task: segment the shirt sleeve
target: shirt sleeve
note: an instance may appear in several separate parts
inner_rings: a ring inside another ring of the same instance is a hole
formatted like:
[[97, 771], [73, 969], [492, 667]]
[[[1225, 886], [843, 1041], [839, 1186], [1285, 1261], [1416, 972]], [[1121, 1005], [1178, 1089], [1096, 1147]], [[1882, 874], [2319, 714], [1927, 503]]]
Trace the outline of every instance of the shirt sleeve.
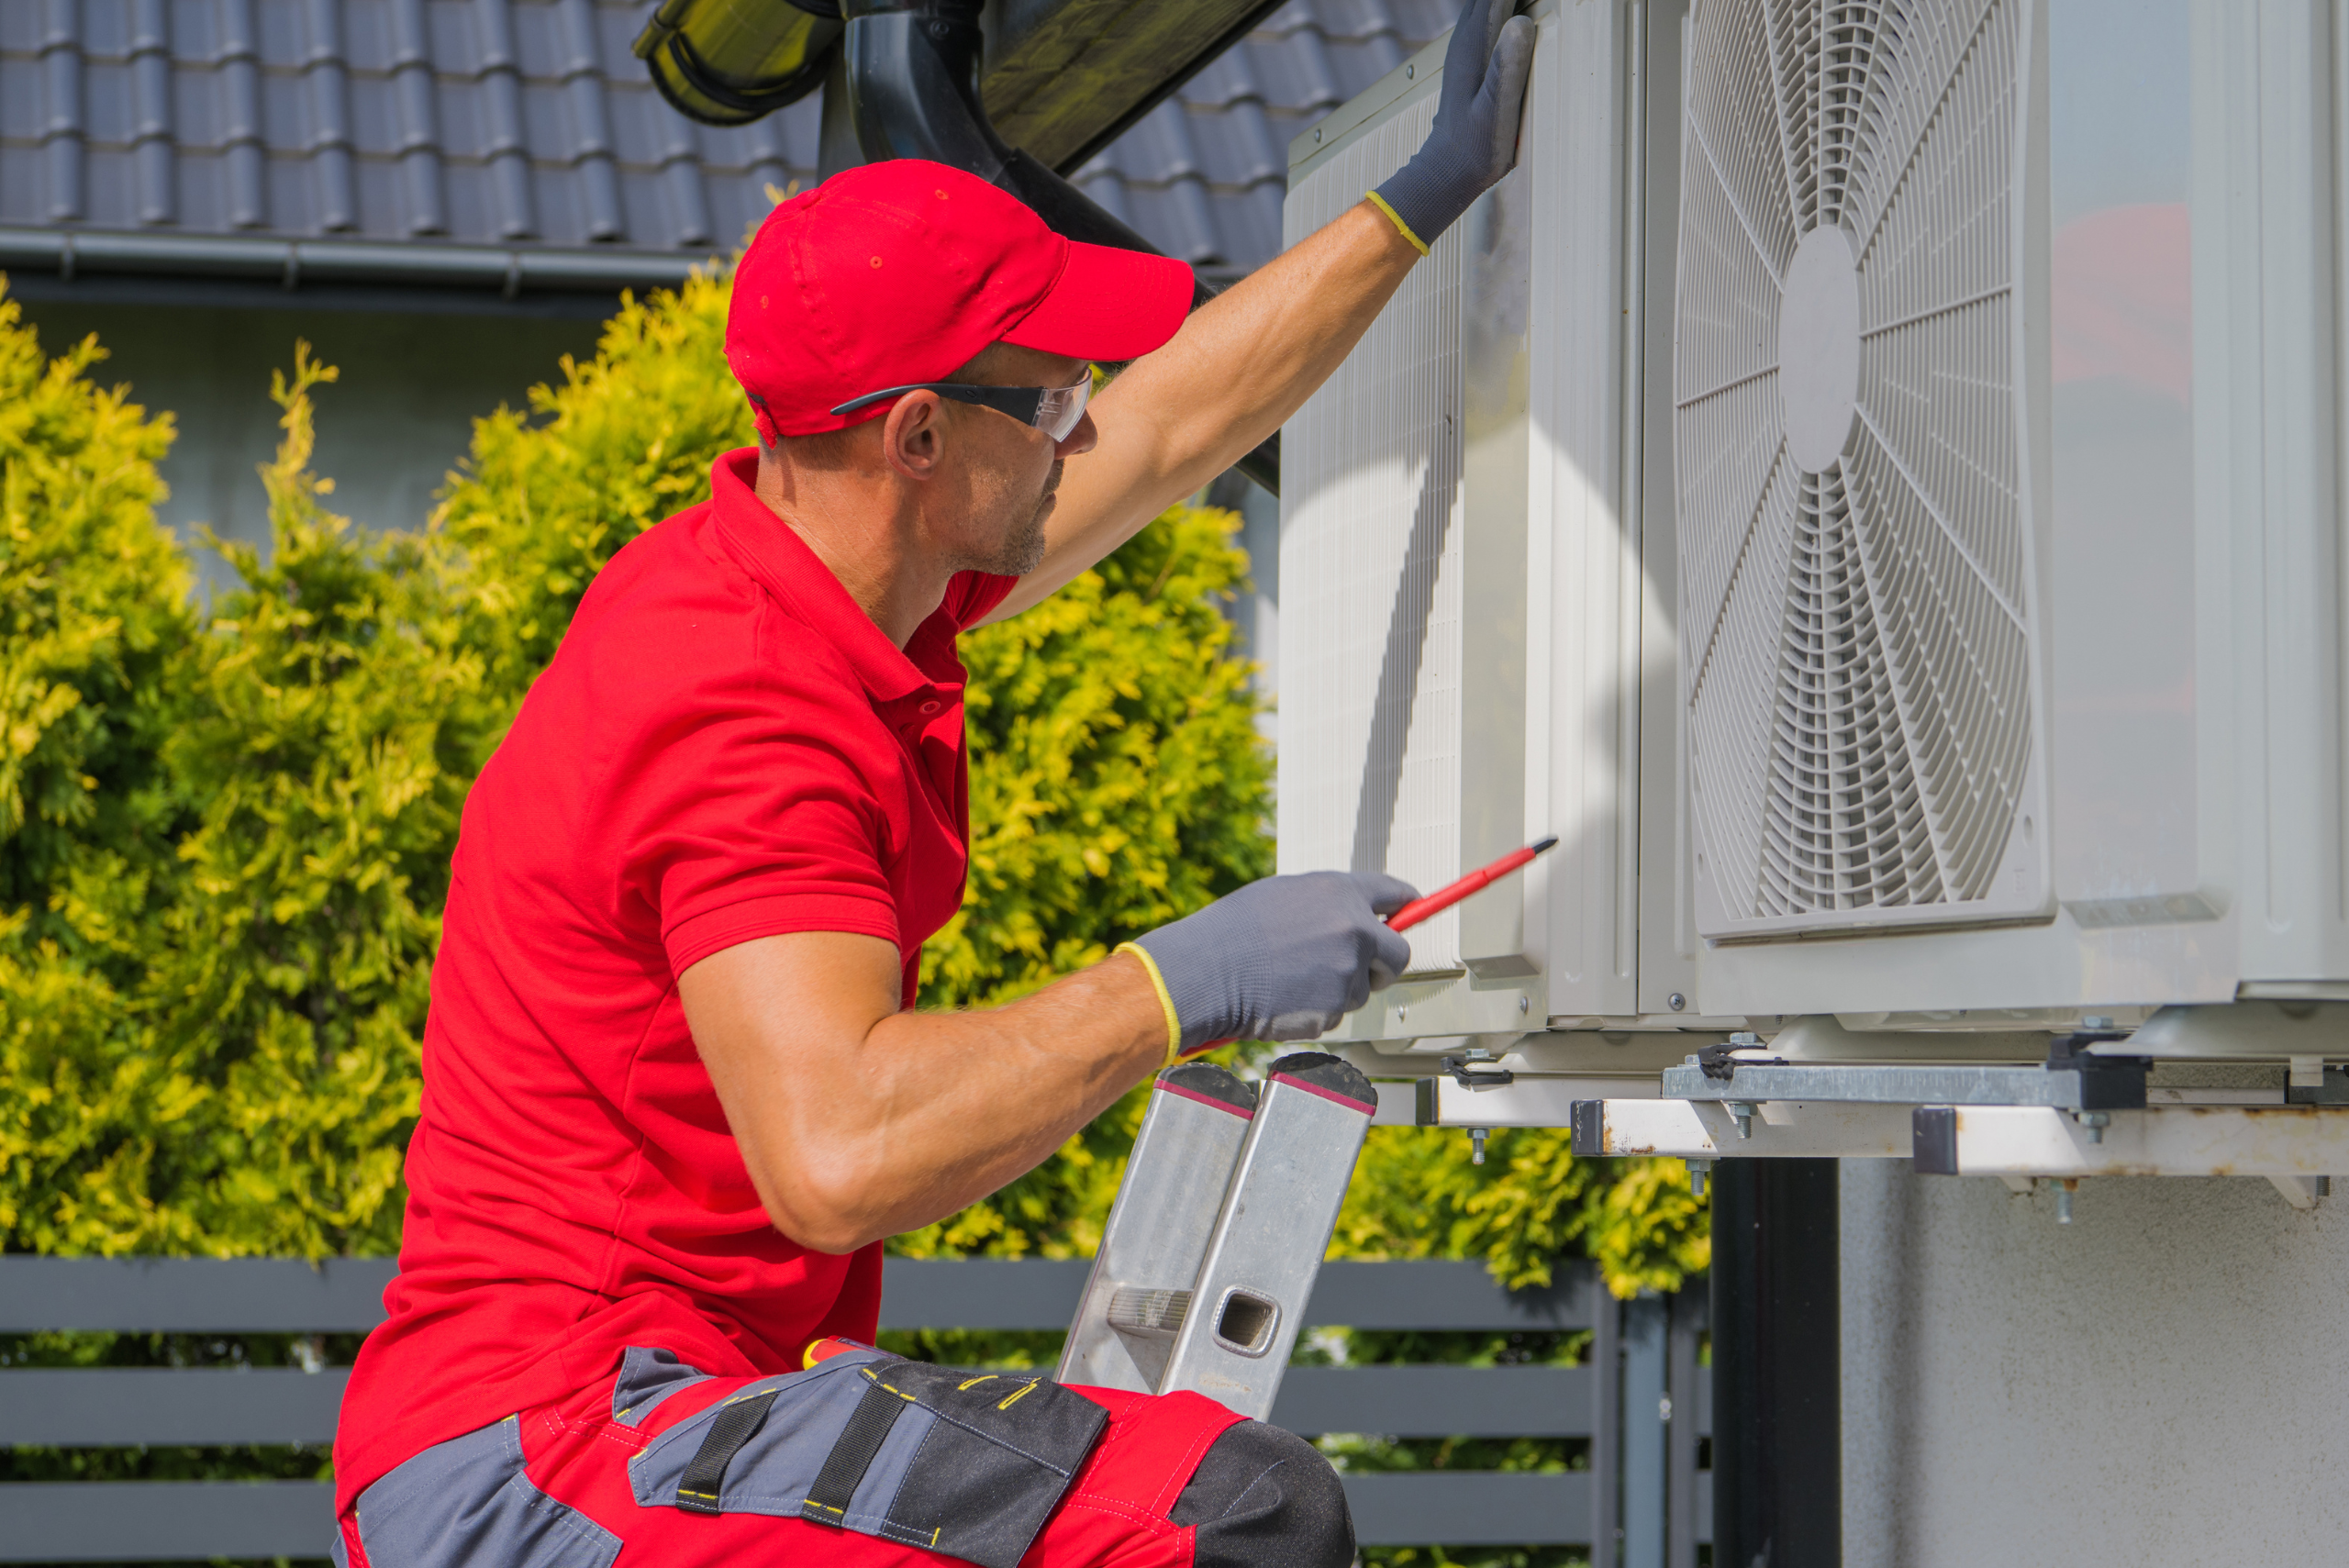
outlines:
[[746, 691], [704, 706], [687, 732], [668, 737], [654, 762], [659, 777], [636, 816], [645, 826], [637, 860], [639, 884], [655, 906], [673, 974], [731, 946], [774, 934], [818, 930], [870, 935], [897, 944], [900, 931], [893, 889], [885, 868], [891, 829], [874, 770], [875, 745], [888, 742], [872, 711], [819, 679], [774, 691]]

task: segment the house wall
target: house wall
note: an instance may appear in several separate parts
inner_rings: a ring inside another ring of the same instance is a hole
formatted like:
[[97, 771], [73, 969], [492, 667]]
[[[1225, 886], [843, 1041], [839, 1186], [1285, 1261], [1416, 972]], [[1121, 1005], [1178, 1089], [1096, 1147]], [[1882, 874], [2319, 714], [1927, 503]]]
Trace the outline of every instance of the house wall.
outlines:
[[207, 591], [234, 579], [223, 563], [195, 546], [195, 525], [206, 522], [228, 538], [262, 541], [269, 536], [265, 497], [256, 469], [274, 455], [279, 411], [270, 398], [271, 371], [291, 366], [297, 339], [341, 372], [338, 383], [318, 390], [317, 471], [337, 481], [328, 506], [371, 528], [415, 528], [426, 519], [448, 473], [467, 449], [473, 421], [506, 403], [522, 406], [529, 385], [559, 376], [561, 355], [592, 353], [599, 324], [595, 317], [457, 316], [372, 310], [134, 304], [38, 296], [20, 301], [47, 353], [53, 354], [95, 331], [108, 355], [91, 373], [104, 384], [128, 383], [136, 402], [173, 414], [179, 433], [161, 472], [171, 492], [161, 516], [195, 550]]
[[2334, 1477], [2349, 1428], [2339, 1370], [2349, 1307], [2349, 1209], [2339, 1197], [2297, 1211], [2264, 1179], [2110, 1178], [2080, 1183], [2073, 1224], [2058, 1225], [2051, 1192], [2016, 1197], [1995, 1179], [1917, 1176], [1907, 1161], [1844, 1160], [1842, 1172], [1843, 1505], [1845, 1568], [1983, 1568], [1987, 1565], [2340, 1562], [2349, 1536], [2349, 1496]]

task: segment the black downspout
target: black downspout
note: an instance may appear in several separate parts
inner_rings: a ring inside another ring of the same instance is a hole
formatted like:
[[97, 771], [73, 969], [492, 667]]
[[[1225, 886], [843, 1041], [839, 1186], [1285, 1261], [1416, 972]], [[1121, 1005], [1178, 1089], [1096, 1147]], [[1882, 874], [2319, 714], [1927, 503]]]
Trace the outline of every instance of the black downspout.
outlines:
[[[983, 107], [976, 80], [984, 36], [977, 18], [984, 0], [846, 0], [845, 71], [856, 137], [866, 161], [916, 157], [963, 169], [1019, 197], [1056, 231], [1074, 240], [1156, 254], [1156, 248], [1052, 170], [1000, 139]], [[1235, 464], [1244, 474], [1273, 494], [1278, 495], [1278, 433]], [[1215, 291], [1195, 277], [1194, 310], [1214, 296]]]
[[1712, 1318], [1714, 1562], [1720, 1568], [1841, 1568], [1839, 1182], [1834, 1159], [1723, 1158], [1712, 1170], [1712, 1262], [1709, 1284]]

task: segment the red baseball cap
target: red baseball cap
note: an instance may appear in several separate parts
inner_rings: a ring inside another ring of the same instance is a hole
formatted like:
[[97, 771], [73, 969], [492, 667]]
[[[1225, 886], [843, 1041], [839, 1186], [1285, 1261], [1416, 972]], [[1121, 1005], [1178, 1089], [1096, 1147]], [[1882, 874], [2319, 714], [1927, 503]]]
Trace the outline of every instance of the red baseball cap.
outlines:
[[1191, 271], [1174, 259], [1068, 240], [1018, 198], [965, 172], [923, 160], [896, 160], [849, 169], [777, 206], [758, 230], [734, 273], [725, 344], [730, 370], [751, 400], [763, 440], [840, 429], [887, 412], [887, 402], [836, 417], [830, 408], [885, 387], [943, 379], [996, 340], [1083, 360], [1127, 361], [1159, 348], [1179, 329], [1194, 297]]

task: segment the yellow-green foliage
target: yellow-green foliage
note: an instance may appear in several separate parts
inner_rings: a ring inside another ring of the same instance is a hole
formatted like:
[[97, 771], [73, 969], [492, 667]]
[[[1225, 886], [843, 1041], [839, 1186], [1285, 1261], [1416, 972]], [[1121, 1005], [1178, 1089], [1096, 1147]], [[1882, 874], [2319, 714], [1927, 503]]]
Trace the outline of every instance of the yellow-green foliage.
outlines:
[[462, 605], [464, 641], [483, 654], [491, 688], [516, 700], [550, 660], [587, 584], [614, 551], [659, 521], [707, 497], [714, 459], [755, 440], [747, 407], [721, 352], [728, 289], [722, 281], [697, 274], [677, 291], [626, 302], [604, 329], [594, 359], [581, 363], [565, 355], [559, 378], [531, 390], [529, 411], [504, 409], [478, 423], [463, 470], [454, 477], [433, 530], [462, 564], [451, 587]]
[[0, 909], [14, 911], [11, 935], [80, 944], [45, 896], [51, 888], [107, 874], [107, 857], [168, 828], [173, 805], [157, 792], [156, 750], [167, 728], [160, 674], [169, 651], [184, 642], [193, 622], [182, 606], [189, 581], [185, 563], [152, 514], [162, 491], [154, 468], [171, 440], [171, 425], [93, 385], [83, 373], [102, 353], [93, 339], [45, 361], [14, 302], [0, 297]]
[[1551, 1284], [1553, 1261], [1563, 1255], [1589, 1255], [1616, 1296], [1627, 1298], [1642, 1289], [1669, 1292], [1709, 1264], [1709, 1230], [1703, 1202], [1693, 1195], [1683, 1162], [1659, 1159], [1575, 1161], [1564, 1128], [1495, 1131], [1485, 1165], [1472, 1163], [1465, 1132], [1432, 1129], [1373, 1129], [1333, 1240], [1333, 1255], [1370, 1258], [1483, 1257], [1497, 1279], [1511, 1287]]
[[[221, 545], [247, 584], [202, 616], [187, 606], [187, 565], [151, 515], [170, 427], [89, 382], [94, 344], [47, 361], [0, 300], [0, 1248], [58, 1251], [378, 1252], [397, 1243], [399, 1151], [413, 1117], [429, 969], [462, 794], [557, 642], [588, 582], [621, 544], [706, 493], [711, 461], [752, 437], [721, 355], [725, 284], [701, 278], [620, 310], [588, 362], [566, 362], [529, 409], [484, 419], [438, 515], [415, 531], [365, 535], [325, 509], [330, 484], [310, 473], [310, 396], [334, 374], [302, 359], [278, 392], [286, 436], [269, 480], [273, 550]], [[1218, 601], [1243, 580], [1229, 514], [1179, 506], [1040, 609], [967, 637], [974, 849], [966, 906], [923, 955], [926, 1005], [979, 1006], [1013, 997], [1270, 869], [1267, 762]], [[1598, 1255], [1618, 1290], [1668, 1285], [1705, 1259], [1703, 1219], [1676, 1165], [1572, 1162], [1562, 1133], [1506, 1135], [1485, 1168], [1469, 1165], [1460, 1134], [1377, 1130], [1337, 1241], [1354, 1256], [1485, 1256], [1511, 1282], [1540, 1280], [1561, 1251]], [[1142, 1106], [1135, 1093], [1002, 1194], [896, 1243], [906, 1252], [1081, 1255], [1093, 1250]]]
[[29, 805], [3, 845], [12, 881], [0, 960], [0, 1235], [12, 1251], [251, 1253], [385, 1250], [396, 1242], [399, 1147], [417, 1101], [417, 1040], [455, 817], [494, 716], [481, 699], [480, 661], [447, 637], [432, 574], [413, 540], [363, 539], [317, 503], [325, 485], [309, 475], [310, 387], [331, 375], [303, 360], [277, 391], [287, 433], [269, 482], [274, 552], [222, 546], [247, 582], [205, 624], [186, 606], [187, 568], [150, 513], [168, 427], [77, 379], [95, 351], [86, 343], [33, 376], [39, 357], [11, 309], [0, 320], [9, 411], [47, 409], [0, 424], [11, 523], [8, 608], [21, 628], [6, 649], [12, 685], [72, 673], [73, 705], [28, 703], [47, 728], [17, 710], [15, 752], [42, 766], [67, 753], [85, 759], [84, 803], [53, 783], [18, 788]]

